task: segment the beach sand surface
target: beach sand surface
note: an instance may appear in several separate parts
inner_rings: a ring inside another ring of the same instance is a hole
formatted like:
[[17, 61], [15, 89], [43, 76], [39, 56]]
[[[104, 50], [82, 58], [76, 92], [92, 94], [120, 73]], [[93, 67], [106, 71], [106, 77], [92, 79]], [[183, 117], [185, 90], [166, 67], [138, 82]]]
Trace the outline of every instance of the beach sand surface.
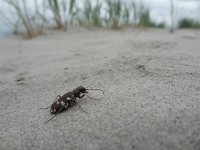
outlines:
[[[111, 30], [97, 29], [88, 30], [81, 28], [73, 28], [66, 32], [52, 31], [45, 35], [30, 40], [26, 40], [15, 37], [6, 37], [0, 39], [0, 149], [3, 150], [34, 150], [38, 149], [51, 150], [58, 150], [65, 149], [72, 150], [76, 149], [85, 150], [148, 150], [200, 150], [200, 31], [196, 30], [182, 30], [178, 31], [174, 34], [170, 34], [167, 30], [151, 29], [137, 29], [131, 28], [115, 31]], [[38, 108], [50, 106], [58, 94], [62, 95], [67, 92], [72, 90], [80, 85], [90, 88], [99, 88], [105, 90], [105, 96], [99, 91], [90, 91], [89, 96], [96, 98], [101, 98], [100, 102], [85, 97], [77, 101], [78, 105], [60, 114], [48, 123], [44, 124], [45, 121], [52, 117], [48, 110], [41, 110]], [[87, 113], [83, 112], [78, 106], [79, 104]]]

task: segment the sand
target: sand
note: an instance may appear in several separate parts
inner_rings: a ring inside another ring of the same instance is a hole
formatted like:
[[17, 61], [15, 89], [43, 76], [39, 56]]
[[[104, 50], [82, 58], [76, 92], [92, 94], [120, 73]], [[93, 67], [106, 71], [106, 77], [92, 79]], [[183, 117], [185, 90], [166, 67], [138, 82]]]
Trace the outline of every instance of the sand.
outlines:
[[[71, 150], [77, 149], [84, 150], [116, 150], [120, 149], [151, 150], [200, 150], [200, 144], [200, 31], [196, 30], [182, 30], [178, 31], [174, 34], [170, 34], [167, 30], [149, 29], [129, 29], [114, 31], [110, 30], [96, 29], [89, 30], [81, 28], [73, 28], [66, 32], [51, 31], [46, 35], [41, 36], [31, 40], [24, 40], [17, 37], [8, 37], [0, 39], [0, 150], [14, 149], [19, 150], [25, 149], [29, 150], [33, 149], [56, 150], [66, 149]], [[92, 100], [86, 97], [77, 102], [88, 114], [84, 113], [77, 105], [61, 114], [46, 124], [43, 123], [53, 116], [46, 110], [40, 110], [39, 108], [51, 105], [55, 97], [59, 94], [61, 95], [75, 88], [80, 85], [87, 87], [98, 88], [105, 90], [105, 95], [97, 91], [90, 91], [90, 96], [96, 98], [102, 98], [101, 101]]]

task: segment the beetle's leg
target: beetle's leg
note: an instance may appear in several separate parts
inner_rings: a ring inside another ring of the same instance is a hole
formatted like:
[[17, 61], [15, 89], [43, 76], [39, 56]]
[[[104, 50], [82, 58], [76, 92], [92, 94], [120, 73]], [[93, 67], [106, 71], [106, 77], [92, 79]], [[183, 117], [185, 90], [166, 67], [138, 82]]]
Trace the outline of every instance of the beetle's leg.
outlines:
[[51, 120], [55, 117], [56, 117], [57, 114], [56, 113], [53, 117], [43, 123], [45, 124]]
[[92, 89], [85, 89], [88, 90], [97, 90], [102, 92], [104, 96], [105, 94], [104, 90], [98, 89], [94, 89], [90, 88]]
[[[58, 95], [55, 99], [53, 103], [57, 100], [58, 96], [60, 98], [62, 96]], [[45, 108], [39, 108], [42, 109], [47, 109], [51, 107], [52, 106], [49, 106]]]
[[49, 106], [45, 108], [38, 108], [41, 109], [48, 109], [52, 106]]
[[69, 107], [71, 107], [75, 105], [76, 103], [76, 99], [72, 99], [74, 100], [70, 100], [69, 103]]
[[85, 94], [81, 96], [79, 94], [78, 97], [79, 99], [83, 98], [85, 95]]
[[56, 117], [58, 113], [60, 113], [65, 107], [65, 105], [63, 105], [57, 112], [53, 117], [43, 123], [45, 124], [51, 120], [55, 117]]
[[88, 114], [85, 110], [84, 112], [84, 108], [83, 110], [82, 107], [78, 104], [77, 104], [75, 96], [73, 99], [69, 101], [69, 107], [71, 107], [75, 105], [76, 103], [82, 111], [87, 114]]
[[84, 113], [89, 114], [78, 104], [77, 103], [78, 106]]
[[102, 100], [100, 99], [96, 99], [91, 97], [87, 95], [84, 95], [91, 99], [99, 101], [97, 100]]

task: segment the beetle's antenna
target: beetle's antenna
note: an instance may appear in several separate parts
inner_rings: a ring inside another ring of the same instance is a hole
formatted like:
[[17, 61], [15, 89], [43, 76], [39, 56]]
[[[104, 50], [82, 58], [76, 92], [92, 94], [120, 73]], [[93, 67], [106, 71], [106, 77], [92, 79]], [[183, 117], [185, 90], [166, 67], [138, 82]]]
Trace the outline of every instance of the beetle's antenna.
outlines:
[[92, 89], [85, 89], [88, 90], [97, 90], [102, 91], [103, 95], [105, 95], [105, 92], [103, 90], [99, 89], [94, 89], [90, 88]]
[[87, 95], [84, 95], [91, 99], [99, 101], [100, 100], [102, 99], [96, 99], [91, 97]]

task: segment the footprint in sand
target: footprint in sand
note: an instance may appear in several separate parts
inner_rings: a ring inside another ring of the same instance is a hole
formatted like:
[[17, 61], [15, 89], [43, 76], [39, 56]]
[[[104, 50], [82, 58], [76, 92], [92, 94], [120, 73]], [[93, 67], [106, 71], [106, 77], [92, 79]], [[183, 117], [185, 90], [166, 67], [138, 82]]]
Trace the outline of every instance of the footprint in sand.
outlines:
[[14, 81], [19, 82], [25, 80], [25, 79], [26, 78], [22, 77], [17, 79]]
[[25, 80], [25, 77], [20, 77], [15, 80], [17, 83], [17, 85], [24, 85], [26, 83], [22, 82]]
[[23, 73], [19, 73], [16, 78], [15, 81], [16, 81], [18, 85], [23, 85], [26, 84], [22, 81], [25, 81], [26, 78], [25, 77], [26, 74], [28, 74], [28, 72], [21, 72]]

